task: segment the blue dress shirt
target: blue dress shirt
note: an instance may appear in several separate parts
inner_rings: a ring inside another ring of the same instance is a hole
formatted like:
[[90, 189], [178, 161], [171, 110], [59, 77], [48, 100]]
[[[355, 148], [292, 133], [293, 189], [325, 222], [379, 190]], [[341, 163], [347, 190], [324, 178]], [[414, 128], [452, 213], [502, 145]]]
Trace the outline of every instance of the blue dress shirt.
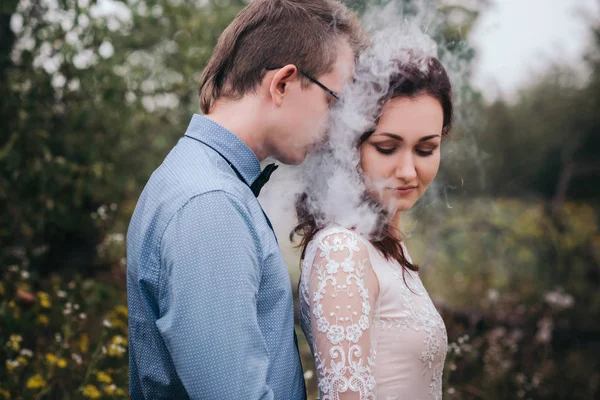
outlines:
[[275, 238], [260, 205], [248, 186], [260, 175], [260, 164], [254, 153], [233, 133], [203, 116], [194, 115], [186, 133], [151, 177], [139, 199], [127, 233], [127, 282], [129, 317], [130, 395], [132, 399], [306, 399], [304, 381], [294, 330], [292, 290], [289, 275]]

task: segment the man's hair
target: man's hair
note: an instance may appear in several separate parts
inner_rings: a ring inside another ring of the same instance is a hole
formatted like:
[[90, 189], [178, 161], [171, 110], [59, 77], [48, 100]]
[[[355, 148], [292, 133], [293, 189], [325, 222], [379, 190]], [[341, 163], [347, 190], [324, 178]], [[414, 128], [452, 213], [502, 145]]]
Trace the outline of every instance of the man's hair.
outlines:
[[[265, 67], [292, 64], [302, 71], [317, 77], [332, 70], [337, 56], [337, 50], [342, 38], [346, 39], [356, 55], [364, 47], [366, 40], [355, 13], [351, 11], [338, 0], [254, 0], [243, 9], [221, 35], [210, 59], [201, 76], [199, 93], [201, 110], [206, 114], [215, 100], [222, 97], [238, 99], [247, 93], [253, 91], [262, 80], [266, 72]], [[308, 80], [302, 78], [303, 88], [309, 84]]]

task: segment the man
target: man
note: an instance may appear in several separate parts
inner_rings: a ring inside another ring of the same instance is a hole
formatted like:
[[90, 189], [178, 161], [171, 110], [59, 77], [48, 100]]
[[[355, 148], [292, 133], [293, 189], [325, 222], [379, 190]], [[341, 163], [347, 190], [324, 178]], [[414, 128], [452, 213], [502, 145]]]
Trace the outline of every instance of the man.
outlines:
[[294, 332], [292, 292], [288, 273], [271, 226], [256, 197], [272, 168], [261, 174], [259, 162], [269, 156], [290, 164], [302, 163], [308, 150], [321, 140], [330, 105], [335, 100], [352, 73], [355, 57], [363, 39], [355, 16], [336, 0], [255, 0], [243, 9], [221, 36], [201, 79], [200, 100], [204, 116], [194, 115], [186, 133], [151, 177], [139, 200], [128, 231], [128, 291], [130, 350], [130, 391], [132, 399], [305, 399], [303, 376]]

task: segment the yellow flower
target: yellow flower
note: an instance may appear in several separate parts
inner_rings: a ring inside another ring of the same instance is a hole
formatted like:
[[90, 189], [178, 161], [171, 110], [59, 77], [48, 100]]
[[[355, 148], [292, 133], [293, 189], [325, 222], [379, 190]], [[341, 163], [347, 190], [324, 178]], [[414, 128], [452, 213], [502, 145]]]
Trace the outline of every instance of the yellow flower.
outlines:
[[7, 369], [9, 373], [13, 373], [12, 372], [16, 367], [20, 366], [20, 363], [16, 360], [6, 360], [6, 362], [5, 364]]
[[113, 395], [116, 394], [117, 388], [115, 384], [111, 384], [109, 385], [105, 385], [104, 388], [105, 393], [109, 395]]
[[40, 314], [37, 319], [39, 324], [47, 326], [49, 324], [49, 320], [48, 316], [44, 315], [45, 314]]
[[11, 334], [13, 335], [10, 335], [8, 346], [9, 348], [15, 351], [19, 351], [20, 349], [20, 342], [22, 341], [22, 337], [21, 336], [16, 334]]
[[56, 356], [50, 353], [47, 353], [45, 357], [48, 364], [52, 365], [56, 365], [58, 360]]
[[111, 343], [108, 347], [108, 352], [109, 356], [114, 357], [119, 357], [119, 358], [123, 356], [127, 350], [126, 348], [127, 344], [127, 339], [120, 335], [116, 335], [111, 339]]
[[108, 384], [112, 382], [112, 380], [110, 376], [107, 373], [100, 371], [96, 373], [97, 380], [100, 382], [106, 383]]
[[89, 384], [84, 387], [82, 395], [86, 397], [94, 399], [100, 398], [103, 394], [98, 390], [96, 386]]
[[23, 290], [21, 291], [30, 292], [31, 290], [31, 286], [29, 284], [21, 282], [22, 283], [17, 284], [17, 288]]
[[[0, 283], [0, 295], [4, 295], [5, 291], [4, 285], [1, 281]], [[2, 390], [1, 388], [0, 390]]]
[[42, 388], [46, 385], [46, 381], [44, 380], [40, 374], [36, 374], [28, 379], [26, 386], [29, 389], [37, 389]]
[[80, 342], [79, 345], [82, 353], [83, 352], [84, 353], [88, 351], [89, 347], [89, 336], [85, 333], [83, 333], [80, 338]]
[[110, 344], [117, 345], [127, 346], [128, 342], [127, 343], [127, 339], [120, 335], [115, 335], [112, 339]]
[[67, 363], [66, 359], [62, 358], [59, 358], [57, 362], [57, 366], [60, 368], [66, 368], [67, 364]]
[[15, 308], [16, 304], [14, 301], [15, 300], [11, 300], [9, 303], [9, 307], [11, 308]]
[[20, 356], [16, 359], [21, 365], [25, 365], [24, 366], [28, 364], [28, 360], [24, 357], [22, 356]]
[[10, 397], [10, 392], [8, 392], [8, 391], [4, 389], [0, 389], [0, 395], [2, 395], [5, 399], [9, 399]]
[[114, 308], [118, 315], [119, 314], [126, 318], [128, 317], [128, 311], [127, 307], [121, 305]]
[[38, 291], [39, 302], [40, 300], [40, 305], [44, 308], [50, 308], [51, 306], [50, 297], [48, 294], [48, 293], [40, 291], [39, 293]]

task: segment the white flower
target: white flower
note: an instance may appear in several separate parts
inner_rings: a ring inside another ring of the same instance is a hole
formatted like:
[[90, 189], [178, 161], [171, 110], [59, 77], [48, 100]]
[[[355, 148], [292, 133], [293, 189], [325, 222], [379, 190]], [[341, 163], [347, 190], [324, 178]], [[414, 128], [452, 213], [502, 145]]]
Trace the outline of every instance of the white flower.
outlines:
[[60, 298], [64, 298], [68, 295], [67, 294], [65, 291], [61, 290], [60, 290], [57, 292], [57, 296]]
[[315, 302], [319, 302], [323, 297], [323, 293], [322, 295], [321, 291], [318, 291], [313, 294], [313, 301]]
[[361, 329], [365, 330], [369, 328], [369, 319], [364, 315], [363, 315], [359, 318], [358, 325], [359, 325]]
[[23, 356], [30, 357], [30, 359], [33, 355], [33, 352], [29, 349], [25, 349], [25, 348], [21, 350], [20, 353]]
[[83, 361], [81, 356], [79, 354], [75, 353], [72, 354], [72, 359], [79, 365], [81, 365]]
[[538, 321], [538, 331], [536, 334], [535, 338], [538, 342], [546, 344], [550, 343], [552, 339], [552, 333], [554, 325], [552, 319], [548, 317], [545, 317]]
[[346, 328], [346, 339], [356, 344], [362, 335], [362, 331], [358, 324], [353, 324]]
[[30, 273], [27, 271], [22, 271], [21, 273], [21, 277], [24, 279], [28, 279], [30, 277]]
[[574, 298], [569, 294], [565, 292], [561, 287], [555, 290], [546, 294], [544, 298], [549, 305], [561, 310], [567, 309], [571, 308], [574, 304]]
[[326, 318], [322, 317], [320, 317], [317, 321], [317, 328], [319, 332], [326, 333], [329, 328], [329, 323]]
[[371, 311], [371, 307], [369, 303], [367, 302], [363, 302], [362, 305], [362, 311], [365, 315], [369, 315], [370, 311]]
[[322, 304], [318, 303], [320, 304], [316, 304], [313, 309], [313, 313], [316, 318], [320, 318], [323, 314]]
[[342, 341], [344, 338], [344, 329], [342, 326], [336, 325], [331, 325], [328, 330], [327, 335], [327, 337], [331, 343], [335, 345]]
[[23, 340], [21, 335], [15, 334], [11, 334], [9, 338], [10, 341], [13, 342], [21, 342]]
[[346, 260], [341, 263], [344, 272], [349, 273], [353, 272], [354, 270], [354, 265], [355, 265], [354, 261], [350, 259], [351, 260]]
[[329, 393], [330, 387], [330, 385], [329, 380], [325, 379], [319, 379], [318, 382], [319, 392], [325, 394]]
[[367, 380], [367, 386], [370, 391], [374, 391], [376, 386], [376, 384], [375, 377], [372, 375], [370, 375]]
[[80, 313], [79, 315], [80, 319], [84, 320], [87, 317], [85, 313]]
[[103, 324], [105, 327], [110, 328], [112, 327], [112, 323], [108, 320], [106, 318], [103, 322]]
[[342, 249], [343, 249], [342, 243], [342, 239], [340, 235], [337, 235], [333, 237], [332, 246], [333, 251], [336, 252]]
[[326, 266], [327, 273], [330, 274], [336, 274], [338, 270], [340, 265], [336, 262], [332, 260], [329, 260]]

